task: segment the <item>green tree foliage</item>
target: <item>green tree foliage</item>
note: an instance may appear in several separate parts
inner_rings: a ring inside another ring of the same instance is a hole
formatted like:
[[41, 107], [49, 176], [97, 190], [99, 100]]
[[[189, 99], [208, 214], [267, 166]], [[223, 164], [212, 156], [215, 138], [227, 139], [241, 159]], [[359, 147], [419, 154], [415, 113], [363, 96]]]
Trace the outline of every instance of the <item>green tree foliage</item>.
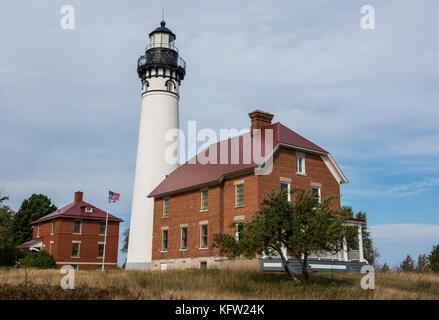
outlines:
[[34, 194], [29, 198], [24, 200], [21, 205], [17, 213], [13, 217], [11, 225], [11, 230], [13, 239], [15, 244], [19, 244], [28, 241], [32, 239], [32, 229], [31, 222], [57, 210], [57, 208], [46, 195], [38, 194]]
[[411, 272], [415, 271], [415, 263], [411, 256], [409, 255], [407, 255], [406, 259], [400, 263], [399, 270], [405, 272]]
[[389, 265], [388, 267], [387, 263], [383, 263], [385, 264], [381, 267], [380, 272], [389, 272], [390, 270]]
[[[13, 264], [15, 260], [22, 256], [19, 250], [15, 248], [15, 246], [10, 229], [12, 220], [14, 213], [7, 205], [1, 205], [0, 208], [0, 265], [5, 265], [9, 266]], [[0, 203], [5, 202], [9, 198], [3, 194], [0, 194]]]
[[435, 272], [439, 272], [439, 244], [434, 246], [428, 258], [431, 271]]
[[129, 229], [125, 229], [123, 233], [123, 242], [121, 250], [122, 253], [127, 253], [128, 249], [129, 239], [129, 235], [130, 229], [128, 228]]
[[56, 268], [56, 263], [52, 255], [51, 255], [45, 251], [41, 251], [39, 252], [31, 252], [26, 255], [23, 259], [21, 266], [25, 268], [50, 269], [52, 269]]
[[[323, 251], [336, 252], [340, 250], [347, 231], [346, 224], [348, 217], [341, 212], [337, 212], [331, 209], [331, 202], [335, 197], [328, 197], [320, 204], [311, 192], [297, 189], [292, 189], [292, 202], [286, 201], [286, 191], [277, 193], [273, 191], [263, 199], [260, 210], [253, 215], [251, 221], [243, 223], [238, 242], [231, 234], [215, 234], [213, 247], [219, 247], [226, 256], [235, 257], [242, 255], [248, 258], [253, 258], [264, 253], [269, 256], [280, 256], [283, 263], [284, 270], [291, 279], [299, 281], [289, 270], [287, 258], [282, 254], [282, 248], [286, 247], [299, 262], [302, 270], [301, 280], [305, 282], [308, 278], [307, 262], [310, 254], [316, 251]], [[232, 222], [231, 227], [236, 229], [236, 224]]]
[[428, 257], [424, 254], [420, 254], [418, 258], [416, 269], [417, 272], [428, 272], [430, 267], [429, 265], [429, 261]]

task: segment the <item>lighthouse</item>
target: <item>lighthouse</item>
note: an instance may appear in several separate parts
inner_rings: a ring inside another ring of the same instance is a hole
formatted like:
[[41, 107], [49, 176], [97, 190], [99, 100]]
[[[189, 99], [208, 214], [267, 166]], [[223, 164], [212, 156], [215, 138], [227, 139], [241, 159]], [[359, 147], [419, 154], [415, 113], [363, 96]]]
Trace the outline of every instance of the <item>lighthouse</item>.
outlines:
[[175, 141], [165, 141], [167, 131], [179, 128], [179, 87], [185, 75], [186, 65], [185, 61], [179, 57], [178, 49], [175, 45], [176, 36], [166, 25], [165, 21], [162, 21], [159, 26], [149, 34], [149, 43], [145, 50], [145, 55], [140, 56], [137, 65], [137, 72], [141, 82], [141, 111], [136, 165], [133, 194], [130, 226], [129, 243], [127, 257], [126, 269], [149, 270], [151, 266], [154, 199], [146, 197], [164, 178], [178, 167], [178, 162], [171, 163], [165, 159], [166, 151], [171, 145], [176, 146]]

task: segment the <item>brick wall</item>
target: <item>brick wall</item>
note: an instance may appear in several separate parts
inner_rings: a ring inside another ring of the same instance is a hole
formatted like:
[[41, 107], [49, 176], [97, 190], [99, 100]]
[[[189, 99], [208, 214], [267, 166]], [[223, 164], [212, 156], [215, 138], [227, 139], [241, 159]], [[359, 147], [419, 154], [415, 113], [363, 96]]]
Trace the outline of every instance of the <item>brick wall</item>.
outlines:
[[[99, 234], [100, 228], [100, 224], [99, 220], [82, 220], [82, 225], [81, 234], [74, 234], [74, 219], [55, 219], [55, 232], [51, 236], [51, 229], [52, 221], [47, 221], [40, 224], [40, 237], [37, 238], [37, 225], [34, 226], [33, 239], [39, 239], [43, 239], [43, 249], [49, 253], [50, 241], [53, 241], [52, 254], [56, 262], [67, 262], [70, 264], [78, 264], [79, 269], [96, 269], [98, 264], [102, 264], [102, 258], [98, 258], [98, 242], [104, 242], [104, 235]], [[105, 257], [105, 268], [111, 269], [117, 267], [118, 242], [119, 234], [119, 223], [108, 221], [107, 241]], [[79, 258], [72, 258], [72, 241], [81, 241]], [[114, 263], [111, 265], [107, 265], [107, 263]], [[62, 265], [57, 266], [62, 268]]]

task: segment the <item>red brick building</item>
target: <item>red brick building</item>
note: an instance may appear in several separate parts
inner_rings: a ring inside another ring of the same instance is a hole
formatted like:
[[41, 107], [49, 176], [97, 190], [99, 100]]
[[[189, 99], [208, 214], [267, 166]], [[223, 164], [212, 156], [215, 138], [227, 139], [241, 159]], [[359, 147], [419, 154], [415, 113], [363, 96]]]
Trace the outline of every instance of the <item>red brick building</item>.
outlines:
[[[218, 266], [228, 260], [220, 256], [219, 248], [211, 248], [214, 234], [226, 232], [238, 237], [239, 233], [229, 227], [230, 223], [237, 221], [248, 221], [253, 213], [258, 209], [264, 196], [272, 190], [279, 191], [283, 188], [289, 189], [294, 186], [311, 191], [321, 199], [334, 195], [340, 196], [340, 184], [347, 183], [346, 178], [328, 152], [280, 123], [271, 123], [273, 115], [257, 110], [249, 114], [251, 121], [251, 132], [234, 138], [222, 141], [208, 148], [205, 154], [216, 151], [218, 163], [201, 164], [197, 157], [189, 161], [167, 176], [148, 196], [154, 198], [154, 215], [152, 255], [152, 269], [163, 269], [212, 266]], [[245, 139], [257, 133], [254, 129], [262, 129], [262, 149], [264, 153], [264, 140], [267, 136], [267, 129], [271, 129], [273, 142], [271, 152], [265, 152], [270, 155], [261, 161], [244, 161], [247, 151], [243, 147]], [[239, 141], [239, 161], [233, 164], [231, 160], [233, 141]], [[268, 174], [255, 174], [267, 164], [270, 156], [273, 162], [272, 171]], [[338, 255], [338, 261], [350, 262], [346, 250]], [[228, 163], [222, 165], [220, 154], [226, 150]], [[334, 208], [340, 208], [340, 199], [333, 202]], [[365, 262], [361, 252], [357, 262]], [[351, 220], [361, 226], [360, 222]], [[322, 257], [315, 257], [320, 261]]]
[[[26, 247], [36, 251], [44, 250], [52, 254], [59, 268], [65, 265], [71, 265], [77, 269], [101, 269], [103, 261], [105, 231], [106, 221], [106, 212], [84, 201], [82, 192], [76, 192], [74, 196], [74, 202], [52, 213], [32, 222], [33, 228], [33, 239], [18, 247]], [[110, 214], [108, 214], [108, 221], [105, 254], [105, 269], [113, 269], [117, 267], [117, 263], [119, 232], [119, 224], [122, 220]]]

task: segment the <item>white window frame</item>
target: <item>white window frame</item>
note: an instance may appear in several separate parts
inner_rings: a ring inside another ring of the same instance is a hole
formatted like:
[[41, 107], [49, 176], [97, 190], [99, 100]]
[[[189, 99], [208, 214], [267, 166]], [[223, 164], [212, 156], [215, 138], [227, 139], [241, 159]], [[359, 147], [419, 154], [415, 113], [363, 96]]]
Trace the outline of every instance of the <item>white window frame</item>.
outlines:
[[[82, 219], [74, 219], [74, 227], [73, 234], [80, 235], [82, 234]], [[74, 231], [76, 230], [75, 229], [76, 223], [78, 220], [80, 223], [79, 233]]]
[[[169, 216], [169, 199], [171, 198], [167, 197], [163, 199], [163, 205], [162, 214], [162, 218], [168, 218]], [[165, 206], [167, 210], [166, 211], [166, 216], [165, 213]], [[166, 207], [165, 205], [166, 202]]]
[[[242, 181], [238, 181], [240, 182], [235, 182], [234, 186], [235, 188], [235, 208], [242, 207], [244, 206], [244, 182]], [[242, 204], [238, 204], [238, 187], [241, 186], [242, 184]]]
[[242, 220], [235, 220], [236, 225], [235, 226], [235, 240], [238, 241], [239, 241], [239, 225], [241, 225], [245, 222]]
[[[105, 244], [104, 242], [98, 242], [98, 250], [97, 257], [98, 259], [102, 259], [103, 257], [104, 252]], [[99, 246], [101, 245], [103, 246], [102, 255], [103, 256], [99, 256]]]
[[[80, 251], [81, 245], [81, 241], [72, 241], [72, 257], [70, 258], [80, 258]], [[73, 256], [73, 244], [78, 244], [78, 256]]]
[[35, 237], [39, 238], [40, 236], [40, 223], [38, 223], [37, 226], [37, 236]]
[[320, 204], [321, 202], [321, 186], [313, 185], [312, 186], [312, 191], [314, 188], [318, 190], [318, 200]]
[[[305, 154], [301, 152], [296, 152], [296, 174], [302, 175], [306, 175]], [[299, 159], [302, 159], [301, 166], [302, 171], [299, 171]]]
[[[169, 229], [167, 228], [162, 228], [161, 233], [161, 252], [168, 252], [168, 247], [169, 233]], [[166, 249], [164, 249], [164, 235], [166, 231]]]
[[281, 187], [281, 192], [282, 190], [282, 184], [286, 184], [287, 186], [287, 201], [290, 202], [291, 200], [291, 183], [286, 181], [280, 181]]
[[[188, 230], [188, 226], [186, 225], [182, 225], [184, 226], [180, 226], [180, 251], [187, 251], [187, 244]], [[186, 229], [186, 245], [183, 249], [182, 243], [183, 245], [183, 229]]]
[[88, 213], [92, 213], [93, 211], [93, 207], [91, 207], [87, 206], [86, 208], [85, 206], [85, 212]]
[[[203, 250], [208, 249], [208, 223], [200, 223], [200, 245], [199, 249]], [[204, 248], [202, 245], [203, 233], [202, 234], [203, 227], [206, 227], [206, 236], [205, 234], [206, 241], [206, 245]]]
[[[201, 202], [200, 207], [201, 207], [200, 212], [208, 211], [208, 189], [202, 189], [200, 193]], [[206, 206], [204, 209], [203, 206], [203, 194], [206, 194]]]
[[50, 241], [49, 246], [49, 254], [53, 255], [52, 254], [53, 250], [54, 241]]
[[52, 220], [51, 223], [51, 235], [53, 235], [55, 230], [55, 220]]

